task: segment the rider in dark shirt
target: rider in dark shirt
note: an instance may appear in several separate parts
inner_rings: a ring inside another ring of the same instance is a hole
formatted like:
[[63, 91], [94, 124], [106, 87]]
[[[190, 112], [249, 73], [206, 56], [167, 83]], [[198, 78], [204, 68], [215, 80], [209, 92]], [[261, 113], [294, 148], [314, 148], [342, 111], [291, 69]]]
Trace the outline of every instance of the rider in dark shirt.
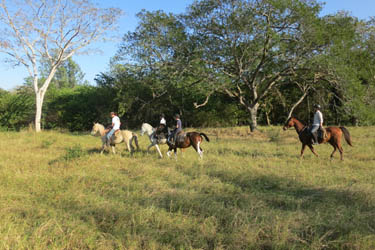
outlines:
[[[182, 132], [182, 123], [180, 119], [180, 115], [179, 114], [175, 114], [174, 118], [176, 121], [176, 127], [171, 134], [169, 138], [169, 142], [173, 145], [175, 145], [177, 135], [181, 130]], [[171, 141], [172, 139], [173, 137], [173, 141]]]

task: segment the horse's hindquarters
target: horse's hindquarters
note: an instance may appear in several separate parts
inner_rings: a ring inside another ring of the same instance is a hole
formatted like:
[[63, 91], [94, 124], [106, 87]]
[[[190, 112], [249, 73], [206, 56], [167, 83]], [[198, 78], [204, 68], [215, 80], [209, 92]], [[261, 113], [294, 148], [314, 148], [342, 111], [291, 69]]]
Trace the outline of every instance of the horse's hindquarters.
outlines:
[[157, 143], [158, 141], [158, 144], [166, 144], [167, 140], [168, 139], [164, 138], [162, 139], [158, 139]]

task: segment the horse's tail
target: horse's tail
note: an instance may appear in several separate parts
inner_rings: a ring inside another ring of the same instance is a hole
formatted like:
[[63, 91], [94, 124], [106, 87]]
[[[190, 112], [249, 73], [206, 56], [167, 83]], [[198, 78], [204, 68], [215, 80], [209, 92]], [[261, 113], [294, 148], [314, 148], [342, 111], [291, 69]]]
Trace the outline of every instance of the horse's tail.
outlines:
[[138, 138], [137, 134], [133, 132], [132, 135], [132, 140], [134, 137], [135, 144], [137, 148], [138, 151], [139, 149]]
[[349, 131], [344, 127], [340, 127], [340, 128], [342, 131], [344, 135], [346, 142], [351, 146], [353, 146], [351, 141], [351, 137]]
[[202, 136], [209, 142], [210, 141], [206, 134], [202, 133], [200, 133], [200, 136]]

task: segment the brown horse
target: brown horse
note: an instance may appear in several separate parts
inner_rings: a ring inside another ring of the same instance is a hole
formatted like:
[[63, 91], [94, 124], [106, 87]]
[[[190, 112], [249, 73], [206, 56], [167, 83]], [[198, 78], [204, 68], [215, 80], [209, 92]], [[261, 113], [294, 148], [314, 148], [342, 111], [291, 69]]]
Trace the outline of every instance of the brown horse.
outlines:
[[182, 131], [178, 133], [176, 137], [176, 141], [174, 145], [167, 141], [169, 148], [167, 153], [168, 157], [170, 157], [170, 153], [173, 149], [176, 159], [177, 157], [177, 148], [185, 149], [191, 146], [194, 148], [201, 158], [203, 157], [203, 151], [200, 145], [203, 140], [203, 136], [209, 143], [209, 138], [203, 133], [195, 132], [191, 132], [185, 133]]
[[[330, 157], [332, 158], [337, 149], [339, 150], [341, 160], [343, 160], [343, 149], [341, 145], [341, 139], [343, 133], [347, 143], [352, 147], [351, 138], [349, 132], [345, 127], [326, 127], [326, 137], [318, 139], [319, 144], [323, 143], [328, 142], [332, 145], [334, 149]], [[288, 119], [283, 128], [285, 130], [291, 127], [294, 127], [297, 133], [302, 144], [301, 154], [300, 157], [302, 157], [306, 146], [307, 145], [315, 156], [318, 156], [314, 149], [312, 145], [312, 138], [311, 134], [308, 130], [308, 126], [305, 125], [300, 121], [296, 118], [292, 117]]]

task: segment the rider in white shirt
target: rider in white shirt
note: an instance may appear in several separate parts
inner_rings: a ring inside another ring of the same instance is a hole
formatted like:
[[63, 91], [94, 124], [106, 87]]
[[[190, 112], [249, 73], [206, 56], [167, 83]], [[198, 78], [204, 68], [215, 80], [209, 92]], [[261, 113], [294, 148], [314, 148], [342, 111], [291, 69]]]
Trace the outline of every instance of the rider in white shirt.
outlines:
[[321, 108], [319, 104], [314, 104], [315, 112], [312, 126], [310, 130], [311, 133], [314, 141], [313, 145], [314, 144], [318, 144], [318, 140], [317, 135], [315, 132], [321, 127], [323, 127], [323, 116], [320, 110]]
[[162, 133], [166, 133], [167, 135], [166, 128], [166, 124], [165, 115], [163, 114], [160, 115], [160, 120], [159, 125], [156, 130], [155, 133], [155, 137], [157, 137]]
[[161, 113], [160, 118], [161, 119], [159, 125], [164, 125], [166, 128], [166, 122], [164, 114], [162, 114]]
[[115, 112], [111, 112], [110, 114], [112, 118], [112, 126], [111, 124], [112, 129], [110, 130], [106, 136], [107, 138], [107, 145], [109, 145], [110, 140], [112, 136], [116, 131], [120, 129], [120, 127], [121, 123], [119, 118], [116, 114]]

